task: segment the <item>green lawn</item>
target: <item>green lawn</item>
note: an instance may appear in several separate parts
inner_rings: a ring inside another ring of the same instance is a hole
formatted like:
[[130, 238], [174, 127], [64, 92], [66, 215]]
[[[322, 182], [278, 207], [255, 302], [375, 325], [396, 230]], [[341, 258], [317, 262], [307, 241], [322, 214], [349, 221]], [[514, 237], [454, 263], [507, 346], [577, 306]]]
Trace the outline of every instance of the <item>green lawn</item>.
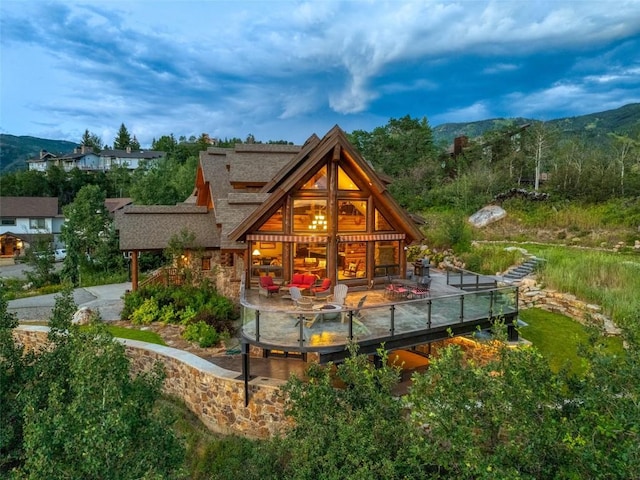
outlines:
[[[588, 344], [589, 338], [588, 330], [583, 326], [569, 317], [539, 309], [533, 308], [519, 311], [519, 318], [529, 325], [521, 328], [520, 333], [523, 338], [532, 342], [542, 355], [547, 358], [553, 371], [557, 372], [567, 363], [572, 373], [581, 374], [585, 369], [584, 360], [577, 355], [579, 345]], [[613, 354], [624, 354], [621, 337], [601, 337], [605, 349]]]

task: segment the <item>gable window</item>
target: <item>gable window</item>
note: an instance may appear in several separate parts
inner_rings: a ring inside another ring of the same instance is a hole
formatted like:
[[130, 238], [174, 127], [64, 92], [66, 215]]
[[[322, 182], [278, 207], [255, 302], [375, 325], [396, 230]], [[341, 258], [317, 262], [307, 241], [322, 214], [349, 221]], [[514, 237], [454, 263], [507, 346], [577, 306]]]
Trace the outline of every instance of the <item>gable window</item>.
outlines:
[[338, 167], [338, 189], [341, 190], [352, 191], [356, 191], [360, 190], [356, 184], [346, 172], [340, 167]]
[[259, 227], [259, 231], [279, 232], [283, 232], [283, 211], [282, 207], [265, 221], [263, 225]]
[[302, 186], [301, 190], [316, 190], [314, 191], [323, 190], [327, 190], [328, 181], [327, 178], [327, 167], [325, 166], [320, 169]]
[[45, 229], [46, 227], [45, 219], [43, 218], [30, 218], [29, 221], [30, 229]]
[[16, 218], [13, 218], [3, 217], [0, 222], [1, 225], [6, 226], [15, 226], [16, 224]]
[[378, 231], [393, 231], [393, 227], [391, 225], [386, 219], [382, 213], [377, 209], [375, 209], [375, 230]]

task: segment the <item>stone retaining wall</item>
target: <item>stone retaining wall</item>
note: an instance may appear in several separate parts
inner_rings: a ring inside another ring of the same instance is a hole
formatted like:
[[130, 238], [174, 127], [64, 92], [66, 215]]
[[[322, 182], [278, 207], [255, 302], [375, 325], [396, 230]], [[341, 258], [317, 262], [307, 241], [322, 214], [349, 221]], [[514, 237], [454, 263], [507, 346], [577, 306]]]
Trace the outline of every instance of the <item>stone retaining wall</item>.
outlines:
[[523, 309], [535, 307], [562, 314], [572, 318], [584, 325], [602, 327], [608, 335], [618, 335], [622, 332], [615, 325], [610, 318], [603, 314], [600, 306], [594, 304], [590, 304], [577, 299], [574, 295], [562, 293], [554, 290], [543, 289], [538, 286], [535, 279], [526, 278], [521, 281], [519, 288], [519, 307]]
[[[280, 432], [286, 420], [284, 414], [284, 401], [279, 387], [285, 382], [276, 379], [256, 378], [249, 382], [249, 405], [245, 408], [244, 382], [238, 373], [221, 368], [190, 353], [168, 347], [132, 340], [116, 339], [125, 345], [127, 355], [131, 361], [131, 368], [134, 373], [149, 370], [158, 360], [164, 364], [167, 377], [164, 384], [164, 392], [181, 399], [190, 410], [212, 431], [227, 434], [236, 434], [254, 438], [267, 438]], [[48, 327], [38, 326], [20, 326], [14, 330], [14, 336], [27, 350], [46, 348]]]

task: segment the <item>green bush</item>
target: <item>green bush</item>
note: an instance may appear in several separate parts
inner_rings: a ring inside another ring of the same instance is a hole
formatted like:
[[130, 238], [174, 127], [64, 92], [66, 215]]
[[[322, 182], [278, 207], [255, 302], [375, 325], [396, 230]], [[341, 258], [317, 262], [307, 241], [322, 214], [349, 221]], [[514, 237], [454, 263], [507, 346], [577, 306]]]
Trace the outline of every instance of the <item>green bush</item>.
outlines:
[[217, 344], [220, 340], [220, 335], [214, 328], [201, 321], [196, 323], [192, 323], [188, 325], [183, 333], [183, 338], [189, 341], [197, 342], [201, 348], [206, 348]]
[[160, 311], [157, 302], [152, 298], [144, 300], [141, 306], [134, 311], [131, 317], [132, 323], [137, 324], [142, 324], [147, 325], [157, 320], [160, 316]]

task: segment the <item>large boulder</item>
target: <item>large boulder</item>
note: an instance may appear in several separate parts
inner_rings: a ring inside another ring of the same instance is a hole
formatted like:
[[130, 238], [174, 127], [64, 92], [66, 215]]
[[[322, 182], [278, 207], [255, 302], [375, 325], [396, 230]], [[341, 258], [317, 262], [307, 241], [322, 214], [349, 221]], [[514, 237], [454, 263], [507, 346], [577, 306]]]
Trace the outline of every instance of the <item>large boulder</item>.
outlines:
[[72, 320], [72, 324], [79, 325], [86, 325], [90, 323], [94, 315], [93, 311], [87, 307], [82, 307], [76, 311], [73, 316]]
[[474, 227], [481, 228], [486, 226], [505, 217], [507, 214], [505, 210], [501, 207], [496, 205], [490, 205], [484, 207], [469, 217], [469, 221]]

